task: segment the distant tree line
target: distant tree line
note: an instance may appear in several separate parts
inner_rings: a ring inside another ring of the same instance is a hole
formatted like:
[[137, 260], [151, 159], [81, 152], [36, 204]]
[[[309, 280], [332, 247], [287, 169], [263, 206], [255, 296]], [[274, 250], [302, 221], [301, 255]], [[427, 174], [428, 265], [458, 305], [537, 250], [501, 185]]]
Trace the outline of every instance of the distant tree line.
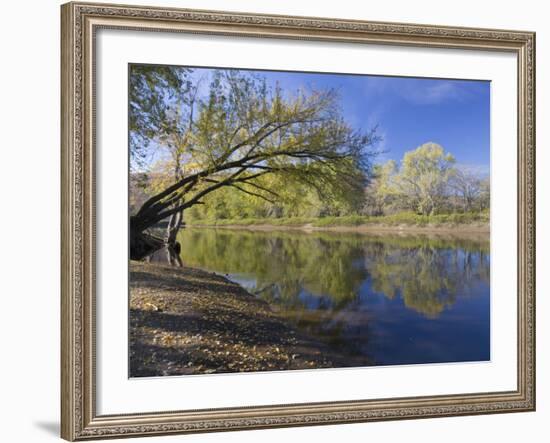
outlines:
[[443, 213], [482, 211], [489, 208], [490, 198], [490, 182], [488, 177], [465, 167], [457, 166], [455, 159], [450, 153], [446, 153], [440, 145], [433, 143], [427, 143], [405, 154], [400, 164], [392, 160], [374, 167], [374, 178], [366, 188], [364, 205], [362, 212], [366, 215], [386, 215], [405, 210], [409, 210], [421, 215], [433, 215]]
[[490, 201], [490, 186], [489, 177], [457, 164], [453, 156], [445, 151], [439, 144], [427, 143], [407, 153], [399, 163], [393, 160], [374, 166], [368, 185], [354, 192], [337, 195], [318, 192], [315, 188], [291, 182], [287, 178], [275, 176], [266, 177], [263, 182], [264, 187], [277, 191], [277, 198], [272, 201], [267, 201], [226, 188], [210, 195], [205, 201], [205, 205], [193, 207], [187, 213], [188, 220], [206, 220], [260, 218], [344, 216], [351, 215], [383, 216], [407, 211], [422, 215], [432, 215], [450, 213], [482, 212], [488, 209]]

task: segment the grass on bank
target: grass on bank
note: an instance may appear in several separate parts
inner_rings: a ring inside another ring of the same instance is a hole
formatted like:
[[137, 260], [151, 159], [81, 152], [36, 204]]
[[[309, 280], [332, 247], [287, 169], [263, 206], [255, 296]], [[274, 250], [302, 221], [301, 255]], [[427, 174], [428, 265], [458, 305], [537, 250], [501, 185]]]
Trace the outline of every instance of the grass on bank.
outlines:
[[354, 226], [369, 225], [380, 225], [395, 226], [400, 225], [417, 226], [440, 225], [463, 225], [477, 223], [485, 224], [489, 222], [489, 211], [483, 211], [481, 212], [475, 212], [431, 215], [432, 216], [420, 215], [410, 212], [404, 212], [391, 215], [381, 216], [362, 216], [358, 215], [342, 216], [311, 217], [267, 218], [220, 219], [206, 220], [192, 220], [187, 223], [190, 225], [200, 225], [223, 226], [233, 225], [246, 226], [262, 225], [277, 226], [300, 226], [309, 225], [316, 227]]

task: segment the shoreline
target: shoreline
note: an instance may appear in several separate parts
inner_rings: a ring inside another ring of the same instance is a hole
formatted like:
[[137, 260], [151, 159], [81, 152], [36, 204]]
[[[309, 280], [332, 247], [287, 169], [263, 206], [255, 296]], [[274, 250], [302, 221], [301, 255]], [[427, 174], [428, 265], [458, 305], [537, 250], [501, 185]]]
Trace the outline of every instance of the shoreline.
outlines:
[[130, 377], [137, 377], [306, 369], [370, 365], [365, 358], [357, 359], [345, 357], [314, 338], [303, 334], [286, 321], [265, 301], [261, 300], [224, 276], [200, 269], [130, 261]]
[[470, 224], [436, 224], [423, 226], [402, 224], [398, 225], [376, 224], [367, 224], [351, 226], [315, 226], [309, 224], [297, 225], [252, 224], [248, 225], [232, 224], [223, 225], [209, 224], [192, 224], [187, 226], [190, 228], [206, 228], [260, 231], [291, 231], [289, 230], [308, 232], [352, 232], [378, 234], [389, 234], [393, 233], [400, 234], [451, 234], [456, 236], [476, 234], [477, 235], [485, 234], [490, 235], [490, 228], [489, 224], [482, 223]]

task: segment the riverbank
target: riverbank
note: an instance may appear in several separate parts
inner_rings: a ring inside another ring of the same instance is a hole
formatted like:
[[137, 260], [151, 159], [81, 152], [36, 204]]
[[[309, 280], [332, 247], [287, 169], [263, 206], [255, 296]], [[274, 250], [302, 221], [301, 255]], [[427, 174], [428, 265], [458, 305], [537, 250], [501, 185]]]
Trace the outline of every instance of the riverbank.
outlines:
[[365, 365], [367, 361], [353, 361], [333, 353], [321, 343], [302, 334], [287, 323], [265, 302], [255, 297], [239, 285], [222, 276], [202, 270], [132, 261], [130, 265], [130, 371], [131, 377], [302, 369]]
[[295, 230], [318, 231], [357, 232], [385, 232], [424, 233], [429, 232], [452, 233], [489, 233], [490, 229], [489, 217], [487, 213], [444, 214], [430, 216], [424, 216], [408, 213], [402, 213], [389, 216], [370, 217], [366, 216], [322, 217], [306, 218], [308, 217], [284, 218], [244, 219], [199, 220], [188, 222], [189, 226], [196, 227], [211, 227], [237, 229], [264, 230]]
[[391, 225], [377, 224], [350, 226], [328, 226], [320, 227], [309, 224], [301, 225], [272, 225], [266, 224], [254, 225], [210, 224], [194, 224], [190, 227], [205, 228], [238, 229], [243, 229], [255, 231], [277, 231], [294, 230], [310, 232], [319, 231], [348, 232], [353, 232], [379, 234], [386, 234], [397, 233], [408, 234], [448, 234], [454, 236], [483, 235], [487, 235], [491, 232], [489, 226], [485, 224], [450, 225], [426, 225], [422, 226], [406, 225]]

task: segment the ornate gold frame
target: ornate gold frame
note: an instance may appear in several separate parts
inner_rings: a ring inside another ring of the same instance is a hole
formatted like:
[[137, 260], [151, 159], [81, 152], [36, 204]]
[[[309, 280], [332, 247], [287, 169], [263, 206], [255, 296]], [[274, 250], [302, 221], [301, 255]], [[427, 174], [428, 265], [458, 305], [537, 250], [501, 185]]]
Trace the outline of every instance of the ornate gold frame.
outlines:
[[[533, 411], [535, 407], [535, 34], [531, 32], [479, 29], [312, 18], [99, 4], [69, 3], [62, 6], [61, 74], [62, 78], [62, 214], [61, 388], [61, 436], [70, 441], [100, 438], [310, 425], [522, 411]], [[94, 34], [100, 28], [197, 33], [327, 41], [506, 51], [516, 54], [518, 62], [518, 381], [516, 391], [471, 394], [305, 404], [98, 416], [95, 411], [94, 323], [95, 274], [94, 171]]]

